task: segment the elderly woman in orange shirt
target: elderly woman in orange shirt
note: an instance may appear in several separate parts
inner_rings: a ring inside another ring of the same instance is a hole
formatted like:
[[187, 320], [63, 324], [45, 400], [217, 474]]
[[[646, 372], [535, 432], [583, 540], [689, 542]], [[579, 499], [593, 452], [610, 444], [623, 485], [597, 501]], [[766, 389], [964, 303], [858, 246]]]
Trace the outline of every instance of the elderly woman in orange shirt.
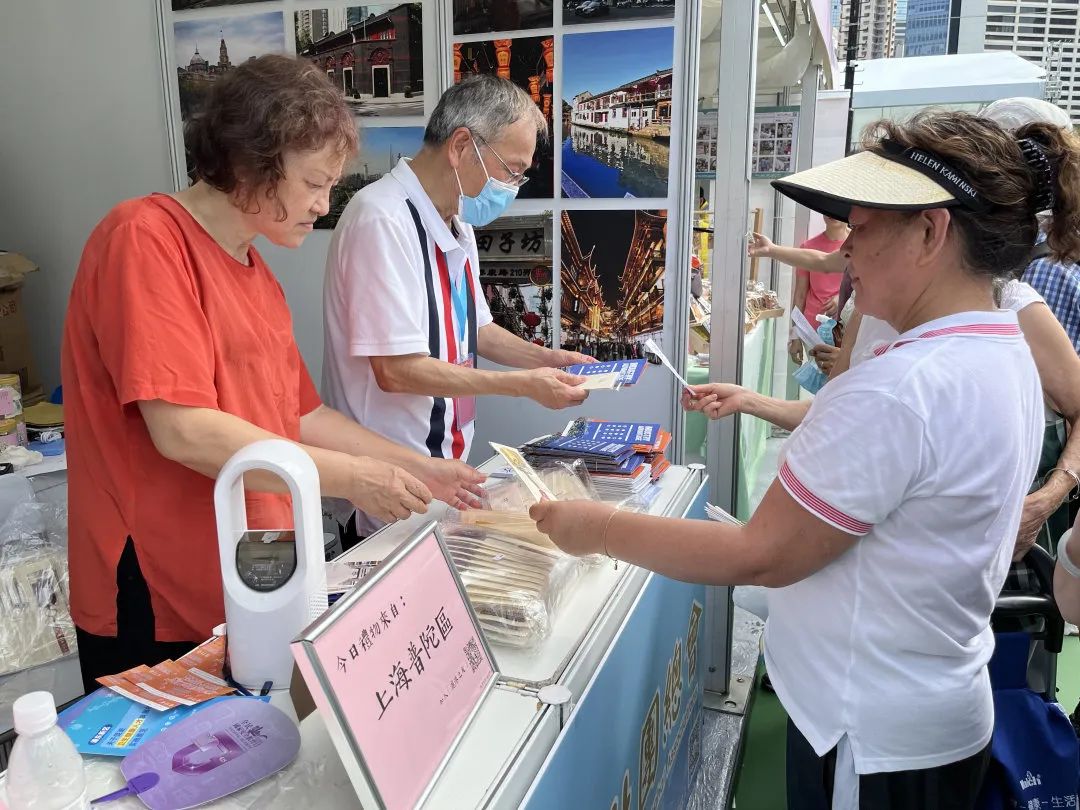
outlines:
[[[89, 691], [99, 676], [178, 656], [205, 637], [225, 617], [213, 505], [214, 476], [237, 450], [259, 439], [283, 437], [302, 445], [317, 465], [324, 495], [343, 498], [389, 522], [424, 510], [433, 497], [455, 504], [471, 501], [482, 476], [462, 463], [425, 457], [386, 440], [323, 405], [296, 346], [283, 291], [252, 243], [257, 235], [283, 247], [298, 247], [329, 208], [329, 195], [357, 146], [357, 128], [340, 94], [315, 66], [285, 56], [263, 56], [231, 71], [213, 84], [203, 109], [188, 122], [185, 132], [193, 185], [175, 194], [155, 194], [119, 204], [90, 235], [72, 290], [61, 355], [68, 427], [71, 612], [76, 625], [84, 683]], [[255, 475], [247, 479], [251, 528], [284, 528], [291, 525], [291, 506], [280, 479]]]

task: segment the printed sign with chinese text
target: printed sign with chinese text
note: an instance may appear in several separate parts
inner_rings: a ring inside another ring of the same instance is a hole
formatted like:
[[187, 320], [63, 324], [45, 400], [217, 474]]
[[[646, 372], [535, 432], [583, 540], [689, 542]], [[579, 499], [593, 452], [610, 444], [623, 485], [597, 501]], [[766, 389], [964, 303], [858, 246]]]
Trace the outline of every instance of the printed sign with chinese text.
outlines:
[[[340, 604], [331, 620], [320, 623], [292, 648], [324, 719], [334, 714], [358, 752], [382, 805], [391, 810], [416, 807], [494, 678], [494, 667], [464, 595], [432, 527], [404, 553], [386, 560], [378, 573]], [[350, 753], [339, 749], [345, 759]]]

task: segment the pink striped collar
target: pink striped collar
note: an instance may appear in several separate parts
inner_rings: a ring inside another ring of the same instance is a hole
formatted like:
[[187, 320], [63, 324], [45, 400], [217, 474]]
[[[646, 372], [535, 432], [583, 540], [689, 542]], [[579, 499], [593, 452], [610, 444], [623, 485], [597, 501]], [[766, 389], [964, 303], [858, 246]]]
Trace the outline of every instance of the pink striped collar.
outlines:
[[980, 323], [964, 324], [933, 329], [910, 338], [898, 340], [892, 343], [879, 346], [872, 351], [875, 356], [880, 356], [890, 350], [913, 342], [917, 340], [952, 336], [957, 335], [1003, 337], [1018, 337], [1023, 334], [1019, 326], [1015, 321], [1000, 323]]

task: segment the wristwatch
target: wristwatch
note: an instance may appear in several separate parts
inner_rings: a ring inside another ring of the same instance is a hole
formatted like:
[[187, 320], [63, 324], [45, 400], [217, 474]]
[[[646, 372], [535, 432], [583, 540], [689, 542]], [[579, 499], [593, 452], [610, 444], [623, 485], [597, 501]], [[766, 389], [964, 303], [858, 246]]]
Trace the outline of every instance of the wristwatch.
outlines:
[[1068, 546], [1073, 530], [1071, 528], [1063, 534], [1058, 543], [1057, 550], [1057, 562], [1069, 575], [1076, 579], [1080, 579], [1080, 568], [1072, 560], [1069, 555]]

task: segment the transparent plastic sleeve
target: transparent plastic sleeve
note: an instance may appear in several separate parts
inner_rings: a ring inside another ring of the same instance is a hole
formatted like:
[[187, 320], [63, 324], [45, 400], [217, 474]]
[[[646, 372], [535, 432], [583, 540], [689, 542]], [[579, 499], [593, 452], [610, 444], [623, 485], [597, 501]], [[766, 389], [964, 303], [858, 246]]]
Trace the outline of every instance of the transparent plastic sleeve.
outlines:
[[[637, 494], [618, 500], [605, 499], [598, 491], [592, 477], [582, 459], [566, 460], [549, 460], [533, 467], [559, 500], [587, 500], [612, 503], [620, 509], [630, 511], [646, 511], [647, 505]], [[485, 486], [484, 508], [500, 512], [526, 513], [536, 500], [516, 478], [490, 480]]]
[[443, 522], [443, 537], [489, 643], [524, 649], [535, 647], [550, 635], [553, 619], [566, 595], [590, 561], [569, 556], [558, 550], [527, 516], [519, 513], [472, 510], [462, 513], [450, 513]]
[[[522, 483], [510, 478], [488, 480], [482, 508], [463, 511], [450, 510], [442, 520], [443, 536], [489, 642], [521, 649], [535, 648], [549, 635], [555, 615], [583, 572], [603, 561], [603, 556], [577, 558], [564, 554], [538, 528], [527, 512], [536, 501]], [[536, 468], [539, 474], [558, 499], [602, 501], [582, 460], [557, 461]], [[620, 509], [642, 509], [641, 505], [633, 499], [617, 504]]]
[[48, 663], [76, 651], [75, 627], [69, 613], [69, 598], [67, 552], [67, 516], [65, 506], [51, 503], [25, 502], [15, 506], [0, 529], [0, 616], [0, 676]]

